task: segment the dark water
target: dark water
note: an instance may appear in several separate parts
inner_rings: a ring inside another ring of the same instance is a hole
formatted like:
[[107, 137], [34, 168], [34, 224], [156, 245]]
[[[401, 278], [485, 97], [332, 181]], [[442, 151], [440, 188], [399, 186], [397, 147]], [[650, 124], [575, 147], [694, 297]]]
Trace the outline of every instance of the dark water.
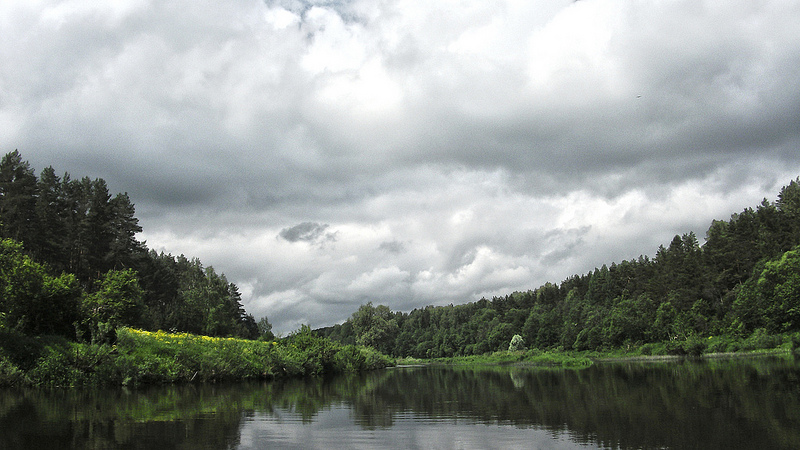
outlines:
[[61, 448], [223, 449], [290, 448], [607, 448], [800, 449], [800, 362], [792, 358], [759, 358], [740, 360], [646, 364], [607, 364], [579, 370], [509, 368], [468, 369], [450, 368], [398, 368], [356, 376], [256, 384], [173, 386], [142, 389], [0, 390], [0, 448], [56, 449]]

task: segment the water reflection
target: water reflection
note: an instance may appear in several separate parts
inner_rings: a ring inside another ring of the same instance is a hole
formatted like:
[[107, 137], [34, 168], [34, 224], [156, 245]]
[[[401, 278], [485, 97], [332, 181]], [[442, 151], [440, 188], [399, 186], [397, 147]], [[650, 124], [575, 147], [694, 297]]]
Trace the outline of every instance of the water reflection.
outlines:
[[172, 386], [135, 390], [0, 390], [0, 448], [243, 448], [510, 448], [800, 448], [800, 365], [791, 358], [762, 358], [753, 360], [598, 365], [582, 370], [550, 370], [523, 368], [458, 369], [448, 368], [399, 368], [359, 375], [258, 384]]

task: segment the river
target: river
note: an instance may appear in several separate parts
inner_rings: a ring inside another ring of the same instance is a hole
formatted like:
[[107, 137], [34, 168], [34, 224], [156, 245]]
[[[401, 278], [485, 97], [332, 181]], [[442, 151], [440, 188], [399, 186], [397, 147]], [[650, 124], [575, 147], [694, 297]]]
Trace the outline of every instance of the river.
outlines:
[[357, 375], [260, 383], [164, 386], [130, 389], [0, 389], [0, 449], [114, 448], [147, 449], [230, 449], [293, 448], [301, 449], [416, 448], [468, 449], [503, 448], [581, 449], [588, 448], [651, 448], [800, 449], [800, 361], [788, 356], [656, 363], [603, 363], [584, 369], [505, 367], [473, 368], [443, 367], [395, 368]]

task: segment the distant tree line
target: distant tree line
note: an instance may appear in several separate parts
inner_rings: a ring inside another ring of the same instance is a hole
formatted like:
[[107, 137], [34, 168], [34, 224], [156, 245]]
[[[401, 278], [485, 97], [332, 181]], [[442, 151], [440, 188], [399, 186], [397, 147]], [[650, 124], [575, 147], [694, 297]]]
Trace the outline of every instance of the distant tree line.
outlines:
[[669, 244], [658, 248], [654, 257], [641, 256], [637, 259], [604, 265], [586, 274], [571, 276], [559, 284], [547, 283], [537, 289], [455, 306], [429, 306], [406, 313], [392, 311], [385, 305], [364, 304], [343, 324], [317, 330], [321, 334], [343, 342], [370, 345], [385, 353], [397, 356], [442, 357], [478, 354], [506, 349], [514, 335], [519, 334], [527, 347], [544, 349], [587, 350], [626, 348], [654, 343], [674, 343], [677, 350], [686, 349], [679, 344], [716, 336], [725, 336], [735, 339], [800, 332], [800, 184], [799, 178], [782, 188], [775, 202], [765, 200], [754, 209], [748, 208], [726, 220], [714, 220], [706, 233], [704, 245], [700, 245], [694, 233], [675, 236]]
[[71, 337], [106, 338], [118, 325], [134, 326], [149, 330], [172, 330], [214, 336], [260, 337], [259, 328], [253, 317], [245, 312], [237, 286], [209, 266], [205, 267], [199, 260], [151, 251], [135, 237], [141, 231], [132, 202], [127, 193], [111, 196], [104, 179], [74, 179], [67, 173], [59, 177], [51, 166], [43, 169], [38, 177], [28, 162], [23, 160], [18, 150], [5, 155], [0, 162], [0, 301], [0, 330], [10, 330], [31, 334], [60, 334]]

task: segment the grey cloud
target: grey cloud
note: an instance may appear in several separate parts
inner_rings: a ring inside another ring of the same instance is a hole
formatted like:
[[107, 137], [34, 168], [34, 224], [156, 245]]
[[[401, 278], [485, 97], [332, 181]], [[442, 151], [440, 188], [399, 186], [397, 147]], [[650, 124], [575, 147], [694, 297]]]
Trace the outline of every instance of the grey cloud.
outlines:
[[[313, 8], [324, 8], [336, 11], [344, 23], [363, 22], [363, 19], [353, 4], [356, 2], [337, 0], [263, 0], [266, 5], [272, 7], [279, 7], [298, 15], [305, 20], [308, 12]], [[313, 36], [314, 32], [310, 32], [309, 37]]]
[[591, 226], [587, 225], [579, 228], [572, 229], [554, 230], [544, 235], [550, 243], [549, 247], [553, 249], [546, 253], [542, 258], [542, 262], [549, 265], [559, 263], [569, 258], [576, 258], [579, 254], [578, 250], [584, 243], [584, 236], [588, 234], [591, 230]]
[[314, 222], [304, 222], [292, 227], [282, 229], [279, 234], [279, 236], [289, 242], [296, 242], [301, 241], [308, 242], [331, 241], [335, 241], [336, 238], [334, 233], [326, 233], [325, 231], [329, 228], [329, 224], [322, 224]]
[[264, 0], [264, 3], [270, 6], [277, 6], [296, 13], [302, 13], [315, 6], [322, 7], [329, 7], [338, 8], [344, 5], [346, 2], [339, 0]]
[[400, 253], [404, 253], [406, 250], [405, 244], [402, 242], [394, 240], [396, 241], [387, 241], [383, 242], [379, 245], [379, 249], [389, 253], [399, 254]]

